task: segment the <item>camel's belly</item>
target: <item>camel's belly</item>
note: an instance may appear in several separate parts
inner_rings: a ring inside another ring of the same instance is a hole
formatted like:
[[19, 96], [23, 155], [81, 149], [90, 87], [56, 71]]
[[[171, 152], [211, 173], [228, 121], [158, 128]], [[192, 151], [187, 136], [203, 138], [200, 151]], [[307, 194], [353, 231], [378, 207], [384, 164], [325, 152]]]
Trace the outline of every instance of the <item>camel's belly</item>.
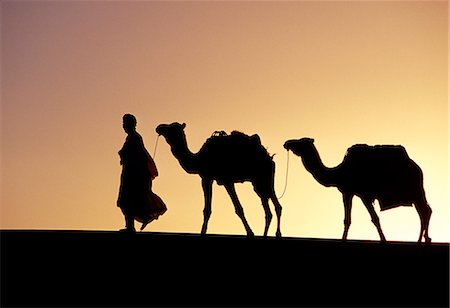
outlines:
[[249, 178], [244, 177], [240, 178], [231, 178], [233, 179], [227, 178], [215, 178], [216, 181], [218, 185], [223, 185], [227, 184], [231, 182], [232, 183], [241, 183], [249, 181], [251, 181], [251, 179]]

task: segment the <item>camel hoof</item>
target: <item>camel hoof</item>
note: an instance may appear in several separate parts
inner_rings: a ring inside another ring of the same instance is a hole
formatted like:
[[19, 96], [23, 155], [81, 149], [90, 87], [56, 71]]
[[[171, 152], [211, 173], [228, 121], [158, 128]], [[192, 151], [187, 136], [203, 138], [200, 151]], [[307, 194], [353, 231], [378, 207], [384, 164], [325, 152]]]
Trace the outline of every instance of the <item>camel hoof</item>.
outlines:
[[276, 237], [277, 239], [281, 239], [282, 237], [282, 235], [280, 231], [277, 231], [276, 233]]
[[428, 237], [429, 238], [425, 238], [425, 242], [426, 244], [430, 244], [432, 240], [432, 239]]

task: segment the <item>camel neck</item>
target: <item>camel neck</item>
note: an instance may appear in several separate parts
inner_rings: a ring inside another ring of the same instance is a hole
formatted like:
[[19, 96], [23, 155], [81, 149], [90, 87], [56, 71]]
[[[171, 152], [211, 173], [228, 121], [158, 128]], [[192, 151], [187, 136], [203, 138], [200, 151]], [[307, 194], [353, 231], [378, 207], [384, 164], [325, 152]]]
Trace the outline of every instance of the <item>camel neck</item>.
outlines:
[[187, 145], [187, 142], [186, 137], [183, 133], [182, 137], [178, 141], [171, 144], [171, 150], [174, 156], [176, 157], [180, 164], [183, 169], [188, 173], [198, 173], [197, 170], [196, 155], [190, 151]]
[[313, 144], [312, 146], [306, 154], [302, 155], [302, 160], [305, 167], [313, 176], [319, 183], [327, 187], [333, 186], [337, 186], [337, 182], [338, 174], [336, 168], [329, 168], [324, 165], [321, 159], [317, 150]]

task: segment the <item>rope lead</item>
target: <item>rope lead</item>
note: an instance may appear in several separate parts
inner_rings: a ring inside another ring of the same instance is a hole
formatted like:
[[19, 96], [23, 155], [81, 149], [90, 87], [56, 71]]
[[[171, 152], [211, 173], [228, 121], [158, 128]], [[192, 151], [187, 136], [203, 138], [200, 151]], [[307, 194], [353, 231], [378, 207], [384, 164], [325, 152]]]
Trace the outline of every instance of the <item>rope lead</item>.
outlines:
[[159, 137], [157, 137], [154, 150], [153, 159], [155, 159], [156, 155], [157, 145], [158, 147], [158, 142], [160, 135], [157, 136]]
[[289, 161], [289, 150], [287, 150], [287, 157], [286, 170], [285, 183], [283, 191], [280, 197], [277, 198], [280, 199], [285, 195], [285, 194], [287, 187], [288, 177]]

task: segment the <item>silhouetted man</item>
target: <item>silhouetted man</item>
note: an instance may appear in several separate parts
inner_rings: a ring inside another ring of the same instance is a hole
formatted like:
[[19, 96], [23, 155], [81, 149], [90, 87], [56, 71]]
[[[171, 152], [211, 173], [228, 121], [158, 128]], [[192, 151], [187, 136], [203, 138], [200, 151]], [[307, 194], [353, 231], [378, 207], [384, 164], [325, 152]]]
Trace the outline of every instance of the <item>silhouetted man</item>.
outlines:
[[128, 136], [122, 148], [119, 152], [120, 160], [122, 167], [121, 181], [117, 206], [121, 208], [125, 218], [126, 228], [121, 230], [135, 233], [134, 219], [142, 223], [141, 230], [143, 230], [147, 224], [156, 219], [167, 210], [166, 206], [162, 200], [157, 195], [152, 192], [152, 181], [158, 174], [156, 166], [152, 158], [144, 146], [142, 138], [136, 130], [137, 120], [132, 114], [125, 114], [123, 117], [123, 127]]

